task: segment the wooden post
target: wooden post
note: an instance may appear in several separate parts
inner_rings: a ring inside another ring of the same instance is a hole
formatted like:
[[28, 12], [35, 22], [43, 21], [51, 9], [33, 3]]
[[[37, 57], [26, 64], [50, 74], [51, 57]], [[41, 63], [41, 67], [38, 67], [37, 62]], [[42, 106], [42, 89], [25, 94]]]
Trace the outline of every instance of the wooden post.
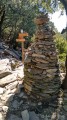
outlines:
[[24, 64], [24, 42], [22, 42], [22, 61]]
[[16, 39], [17, 42], [21, 42], [22, 44], [21, 48], [22, 46], [22, 63], [24, 63], [24, 45], [25, 39], [22, 37], [28, 36], [28, 33], [24, 32], [26, 33], [19, 33], [18, 39]]

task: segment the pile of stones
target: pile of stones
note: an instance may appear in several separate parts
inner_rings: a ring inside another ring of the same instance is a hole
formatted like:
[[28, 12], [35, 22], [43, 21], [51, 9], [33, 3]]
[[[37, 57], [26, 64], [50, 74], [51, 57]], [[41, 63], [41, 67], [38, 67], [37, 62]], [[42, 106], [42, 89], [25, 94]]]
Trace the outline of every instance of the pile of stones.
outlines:
[[53, 99], [57, 97], [57, 94], [59, 90], [60, 86], [59, 68], [57, 53], [55, 44], [54, 39], [55, 32], [49, 27], [49, 19], [47, 14], [43, 15], [41, 15], [36, 18], [35, 20], [36, 26], [37, 24], [37, 29], [35, 35], [35, 39], [31, 46], [28, 49], [28, 53], [27, 51], [25, 59], [24, 78], [24, 84], [25, 90], [30, 97], [34, 99], [37, 99], [37, 101], [50, 100], [53, 98]]
[[[24, 66], [21, 61], [20, 61], [13, 57], [9, 55], [10, 56], [5, 56], [5, 54], [2, 54], [2, 58], [0, 58], [0, 120], [67, 120], [67, 91], [64, 91], [64, 99], [63, 96], [63, 92], [62, 90], [60, 94], [59, 92], [59, 96], [57, 96], [58, 103], [57, 104], [55, 100], [53, 103], [53, 101], [48, 104], [50, 105], [45, 104], [40, 101], [41, 102], [37, 102], [34, 100], [32, 101], [25, 92], [24, 89], [23, 81], [24, 79]], [[61, 109], [62, 108], [64, 109]]]

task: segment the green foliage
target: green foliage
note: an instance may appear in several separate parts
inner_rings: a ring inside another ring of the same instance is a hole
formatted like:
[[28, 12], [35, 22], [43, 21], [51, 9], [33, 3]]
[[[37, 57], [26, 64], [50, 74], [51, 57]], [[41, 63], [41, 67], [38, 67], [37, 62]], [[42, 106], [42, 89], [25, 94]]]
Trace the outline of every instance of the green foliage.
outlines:
[[[4, 38], [9, 42], [10, 40], [10, 44], [11, 43], [15, 42], [19, 32], [20, 32], [21, 28], [22, 29], [27, 32], [29, 33], [29, 38], [28, 40], [30, 41], [32, 36], [33, 36], [35, 29], [35, 25], [33, 21], [35, 17], [35, 15], [36, 17], [39, 12], [40, 14], [39, 7], [40, 7], [49, 12], [55, 11], [54, 10], [57, 5], [57, 1], [59, 0], [45, 0], [47, 1], [43, 0], [0, 0], [0, 12], [2, 7], [3, 8], [4, 5], [5, 7], [4, 6], [5, 14], [3, 21], [1, 25], [1, 30], [3, 38]], [[62, 52], [64, 51], [63, 49]], [[2, 13], [1, 14], [2, 16]]]
[[57, 47], [59, 54], [59, 59], [60, 67], [63, 72], [65, 72], [65, 63], [67, 51], [67, 41], [66, 41], [64, 36], [57, 32], [55, 36], [56, 47]]
[[67, 42], [64, 36], [64, 35], [61, 34], [57, 32], [55, 36], [55, 40], [57, 49], [58, 49], [59, 61], [61, 71], [65, 72], [65, 64], [67, 51]]
[[7, 0], [2, 0], [0, 5], [3, 7], [4, 4], [5, 6], [5, 17], [3, 21], [2, 28], [2, 36], [7, 39], [8, 42], [10, 39], [10, 43], [12, 40], [12, 43], [15, 41], [18, 35], [18, 34], [20, 31], [22, 29], [27, 32], [29, 33], [29, 40], [33, 34], [35, 29], [35, 25], [33, 21], [34, 18], [38, 12], [37, 6], [36, 5], [32, 5], [32, 3], [28, 0], [19, 0], [21, 1], [14, 0], [8, 1], [10, 0], [5, 1]]
[[63, 54], [59, 54], [59, 58], [60, 62], [64, 62], [66, 58], [66, 53], [61, 53]]
[[67, 42], [63, 36], [59, 33], [58, 32], [55, 36], [56, 40], [55, 38], [57, 48], [59, 52], [59, 54], [66, 53], [67, 49]]

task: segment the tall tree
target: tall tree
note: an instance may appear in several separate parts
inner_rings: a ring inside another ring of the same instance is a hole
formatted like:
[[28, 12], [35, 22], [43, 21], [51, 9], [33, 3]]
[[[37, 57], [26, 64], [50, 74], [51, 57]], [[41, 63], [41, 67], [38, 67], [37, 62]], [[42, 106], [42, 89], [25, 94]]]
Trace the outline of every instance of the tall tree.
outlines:
[[4, 6], [0, 6], [0, 35], [1, 37], [2, 27], [5, 15], [5, 4]]
[[[64, 7], [66, 11], [66, 41], [67, 41], [67, 0], [60, 0], [64, 6]], [[66, 66], [66, 75], [64, 80], [62, 86], [63, 89], [67, 89], [67, 54], [66, 54], [66, 62], [65, 63], [66, 63], [65, 66]], [[66, 52], [67, 53], [67, 52]]]

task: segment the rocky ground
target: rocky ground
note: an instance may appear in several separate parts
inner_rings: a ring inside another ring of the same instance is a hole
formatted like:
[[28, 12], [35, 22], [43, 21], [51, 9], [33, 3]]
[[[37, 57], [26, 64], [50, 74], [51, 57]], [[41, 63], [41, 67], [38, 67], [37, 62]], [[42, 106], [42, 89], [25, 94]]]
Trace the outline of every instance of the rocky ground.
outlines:
[[16, 56], [11, 56], [10, 54], [6, 56], [5, 54], [1, 52], [2, 53], [0, 57], [0, 120], [67, 120], [67, 91], [64, 91], [64, 93], [61, 89], [59, 92], [58, 97], [56, 100], [52, 101], [51, 101], [48, 103], [47, 101], [42, 103], [43, 102], [38, 102], [37, 104], [37, 102], [33, 100], [33, 101], [30, 99], [29, 98], [25, 92], [24, 91], [23, 79], [24, 77], [24, 71], [23, 73], [24, 66], [20, 60], [18, 60]]

